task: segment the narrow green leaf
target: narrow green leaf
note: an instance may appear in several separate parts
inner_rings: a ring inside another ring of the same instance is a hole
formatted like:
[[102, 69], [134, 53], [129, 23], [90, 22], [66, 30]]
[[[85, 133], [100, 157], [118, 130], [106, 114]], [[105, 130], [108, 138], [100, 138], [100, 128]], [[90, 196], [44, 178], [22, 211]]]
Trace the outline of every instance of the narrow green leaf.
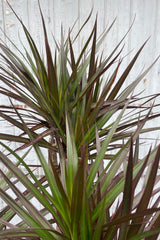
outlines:
[[[145, 237], [151, 237], [160, 233], [160, 228], [156, 228], [156, 229], [144, 232], [144, 233], [137, 234], [134, 236], [130, 238], [127, 239], [130, 240], [137, 240], [144, 239], [144, 236], [146, 240], [147, 238]], [[153, 239], [155, 238], [150, 238]]]
[[138, 213], [131, 213], [125, 216], [119, 217], [111, 222], [108, 223], [104, 225], [104, 228], [106, 228], [110, 226], [114, 226], [115, 224], [115, 226], [119, 224], [123, 223], [127, 221], [128, 222], [129, 220], [133, 220], [143, 216], [153, 215], [152, 214], [160, 211], [160, 208], [151, 208], [149, 209], [143, 210]]
[[33, 218], [34, 218], [36, 222], [37, 220], [37, 223], [42, 224], [40, 225], [44, 227], [45, 228], [52, 228], [52, 227], [49, 223], [40, 213], [31, 203], [18, 189], [6, 176], [0, 169], [0, 173], [8, 184], [13, 191], [25, 207]]
[[[20, 122], [9, 116], [8, 116], [0, 111], [0, 115], [1, 117], [9, 122], [20, 129], [25, 132], [24, 125], [20, 123]], [[37, 137], [39, 136], [34, 132], [28, 129], [28, 130], [32, 136], [36, 138]], [[20, 140], [19, 137], [15, 136], [17, 137], [13, 137], [11, 134], [12, 141], [13, 139], [15, 142], [16, 138], [18, 140]], [[43, 139], [41, 139], [42, 143], [43, 144], [47, 143], [45, 144], [48, 145], [47, 141], [46, 141]], [[3, 137], [1, 138], [5, 138], [7, 136], [4, 134], [0, 135]], [[22, 142], [26, 142], [27, 140], [24, 138]]]
[[139, 141], [139, 136], [136, 141], [135, 147], [134, 160], [134, 165], [136, 165], [138, 161], [139, 157], [139, 146], [140, 142]]
[[117, 118], [108, 134], [106, 137], [106, 138], [102, 146], [93, 166], [87, 180], [87, 191], [90, 191], [95, 177], [97, 172], [98, 167], [99, 168], [101, 161], [102, 161], [108, 146], [113, 136], [113, 135], [115, 132], [120, 120], [121, 120], [123, 114], [127, 106], [127, 103]]
[[116, 96], [125, 80], [132, 68], [139, 55], [146, 43], [147, 43], [148, 39], [145, 42], [136, 54], [132, 60], [123, 73], [118, 82], [112, 91], [107, 99], [108, 100], [113, 100]]
[[[15, 212], [27, 222], [29, 226], [37, 228], [41, 228], [42, 226], [26, 211], [16, 203], [15, 203], [14, 199], [13, 199], [1, 189], [0, 190], [0, 194], [3, 199]], [[49, 232], [47, 233], [48, 232], [43, 232], [39, 233], [38, 229], [36, 232], [42, 235], [38, 235], [43, 237], [45, 238], [52, 239], [53, 239], [53, 237]]]
[[106, 201], [105, 197], [102, 202], [102, 207], [100, 213], [99, 211], [99, 216], [95, 229], [93, 237], [93, 240], [101, 240], [102, 236], [103, 223], [105, 210], [105, 199]]
[[[136, 213], [138, 213], [140, 211], [147, 209], [151, 196], [153, 189], [155, 181], [157, 174], [159, 164], [160, 152], [160, 145], [157, 150], [157, 152], [153, 163], [152, 166], [148, 180], [142, 197], [137, 207]], [[132, 237], [133, 235], [138, 233], [138, 231], [140, 228], [143, 221], [143, 217], [139, 218], [138, 218], [132, 222], [132, 226], [131, 224], [128, 234], [128, 237]]]
[[93, 27], [94, 31], [93, 40], [91, 52], [90, 58], [89, 71], [88, 80], [91, 78], [94, 73], [95, 61], [96, 47], [96, 42], [97, 28], [97, 18], [94, 25], [94, 29]]
[[139, 181], [142, 175], [142, 174], [144, 171], [147, 165], [148, 160], [151, 153], [151, 147], [150, 149], [142, 166], [139, 170], [135, 178], [134, 177], [133, 186], [134, 191], [135, 189], [136, 188]]
[[[21, 229], [18, 228], [13, 230], [11, 229], [7, 229], [4, 231], [0, 232], [0, 239], [4, 239], [8, 238], [11, 239], [15, 239], [15, 237], [18, 237], [18, 239], [22, 239], [26, 238], [33, 239], [41, 239], [38, 237], [41, 237], [41, 235], [40, 233], [41, 231], [43, 236], [43, 233], [51, 232], [55, 234], [55, 238], [51, 238], [54, 240], [59, 240], [59, 238], [68, 239], [65, 236], [54, 230], [48, 229], [39, 228]], [[39, 231], [39, 234], [36, 233], [36, 231]]]
[[8, 229], [4, 231], [1, 231], [0, 234], [0, 239], [14, 239], [15, 237], [19, 239], [21, 239], [25, 237], [35, 239], [39, 238], [39, 234], [36, 233], [31, 231], [30, 232], [25, 230], [17, 229], [19, 230], [13, 229], [15, 230]]
[[[122, 204], [122, 210], [121, 215], [124, 216], [130, 213], [132, 208], [133, 192], [132, 182], [133, 174], [133, 142], [131, 138], [130, 151], [128, 161], [127, 171], [126, 173], [124, 189]], [[121, 223], [120, 230], [119, 240], [123, 240], [126, 239], [127, 229], [129, 222], [124, 222], [126, 223], [122, 224]]]
[[152, 64], [139, 76], [137, 78], [134, 82], [130, 84], [127, 88], [122, 91], [118, 97], [119, 100], [123, 100], [124, 99], [132, 92], [133, 92], [133, 91], [137, 85], [144, 77], [150, 70], [152, 68], [159, 58], [159, 55]]
[[[59, 102], [58, 89], [58, 85], [57, 78], [55, 70], [53, 63], [52, 56], [50, 48], [48, 41], [48, 39], [45, 24], [44, 19], [41, 8], [40, 8], [41, 18], [42, 20], [44, 33], [45, 39], [46, 52], [47, 58], [48, 76], [48, 84], [50, 95], [49, 97], [54, 100], [55, 104], [54, 105], [55, 114], [58, 115], [59, 113], [59, 108], [58, 110]], [[40, 5], [38, 6], [40, 7]]]
[[71, 210], [71, 223], [73, 234], [73, 239], [78, 239], [79, 230], [80, 224], [80, 220], [82, 212], [83, 197], [85, 189], [85, 185], [84, 187], [85, 181], [85, 159], [81, 159], [76, 175], [74, 179], [73, 189], [72, 193]]
[[66, 128], [67, 146], [67, 152], [68, 170], [68, 188], [70, 199], [72, 195], [73, 180], [77, 170], [78, 166], [78, 157], [75, 142], [74, 138], [73, 131], [69, 117], [68, 113], [67, 115], [66, 113]]
[[[151, 231], [155, 229], [159, 228], [160, 224], [160, 212], [156, 220], [152, 225], [150, 231]], [[160, 231], [151, 236], [145, 238], [145, 240], [157, 240], [160, 233]]]

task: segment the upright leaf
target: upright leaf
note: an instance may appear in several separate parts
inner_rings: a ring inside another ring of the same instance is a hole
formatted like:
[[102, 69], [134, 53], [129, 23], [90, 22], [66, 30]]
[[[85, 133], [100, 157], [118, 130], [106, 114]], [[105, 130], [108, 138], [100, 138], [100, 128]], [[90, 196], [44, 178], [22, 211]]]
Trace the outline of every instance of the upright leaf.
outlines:
[[[133, 193], [132, 188], [134, 187], [132, 187], [133, 169], [133, 142], [131, 138], [130, 151], [128, 161], [127, 171], [126, 173], [124, 189], [122, 205], [122, 211], [121, 215], [124, 216], [130, 213], [132, 208]], [[120, 232], [119, 239], [120, 240], [126, 239], [127, 231], [128, 226], [129, 222], [124, 222], [126, 223], [121, 224], [120, 228]]]
[[[160, 155], [160, 145], [157, 150], [157, 152], [153, 163], [152, 166], [148, 180], [142, 197], [137, 207], [136, 213], [140, 212], [138, 211], [146, 210], [148, 206], [150, 200], [154, 185], [157, 173], [159, 163]], [[140, 229], [141, 225], [143, 222], [143, 217], [139, 218], [138, 218], [132, 221], [132, 226], [131, 224], [127, 237], [128, 235], [128, 238], [133, 236], [137, 234], [139, 229]]]

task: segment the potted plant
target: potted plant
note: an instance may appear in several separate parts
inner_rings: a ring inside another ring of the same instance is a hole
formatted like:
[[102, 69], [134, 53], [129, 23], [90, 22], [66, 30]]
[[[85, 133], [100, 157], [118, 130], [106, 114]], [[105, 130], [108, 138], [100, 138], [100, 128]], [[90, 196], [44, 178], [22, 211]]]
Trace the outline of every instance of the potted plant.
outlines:
[[[75, 38], [71, 37], [72, 33], [70, 30], [66, 40], [63, 35], [60, 45], [55, 41], [55, 51], [51, 50], [41, 9], [40, 9], [45, 41], [46, 63], [42, 58], [33, 39], [22, 21], [17, 17], [21, 23], [30, 47], [31, 53], [24, 47], [25, 55], [14, 45], [20, 56], [0, 42], [0, 47], [2, 51], [1, 56], [5, 64], [1, 65], [0, 79], [7, 87], [0, 87], [0, 93], [10, 98], [10, 106], [0, 106], [0, 116], [22, 132], [18, 135], [0, 133], [0, 139], [18, 142], [22, 145], [16, 149], [12, 149], [2, 141], [1, 145], [7, 150], [7, 154], [0, 152], [0, 160], [8, 170], [6, 174], [1, 170], [0, 197], [5, 201], [6, 205], [0, 212], [0, 239], [19, 239], [94, 240], [112, 240], [157, 239], [160, 231], [160, 216], [159, 199], [155, 195], [160, 191], [156, 184], [159, 180], [158, 170], [160, 151], [160, 146], [148, 150], [147, 154], [141, 160], [138, 153], [140, 146], [139, 139], [141, 134], [159, 129], [160, 127], [144, 128], [145, 123], [154, 118], [159, 117], [159, 113], [153, 113], [155, 104], [150, 108], [146, 106], [146, 102], [154, 100], [158, 95], [143, 97], [133, 95], [133, 91], [137, 85], [143, 78], [157, 60], [153, 63], [125, 89], [121, 90], [123, 85], [146, 42], [141, 47], [119, 78], [118, 73], [122, 61], [120, 58], [123, 48], [122, 44], [126, 35], [122, 39], [108, 57], [104, 58], [97, 53], [99, 46], [110, 30], [114, 23], [97, 39], [97, 19], [78, 57], [75, 57], [74, 48], [74, 43], [89, 20], [90, 14]], [[36, 153], [38, 166], [28, 165], [25, 160], [27, 155], [34, 162], [34, 155], [30, 154], [31, 147]], [[42, 168], [43, 176], [36, 176], [35, 171], [36, 166]], [[43, 153], [43, 147], [49, 151], [47, 159]], [[142, 179], [143, 179], [140, 190], [136, 190]], [[12, 221], [16, 216], [20, 218], [16, 221]], [[20, 150], [25, 150], [23, 157]], [[109, 73], [107, 78], [104, 74]], [[141, 104], [137, 107], [139, 100]]]

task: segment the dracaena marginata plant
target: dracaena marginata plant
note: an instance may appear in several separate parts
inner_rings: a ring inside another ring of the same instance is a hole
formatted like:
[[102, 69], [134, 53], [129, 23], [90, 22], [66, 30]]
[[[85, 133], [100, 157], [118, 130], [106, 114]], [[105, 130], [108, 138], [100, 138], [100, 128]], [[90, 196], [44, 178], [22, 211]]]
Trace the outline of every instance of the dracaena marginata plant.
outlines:
[[[6, 204], [0, 213], [0, 239], [9, 239], [78, 240], [112, 240], [157, 239], [160, 229], [159, 196], [157, 199], [159, 177], [158, 172], [160, 149], [159, 145], [153, 149], [148, 149], [148, 153], [143, 158], [139, 158], [140, 139], [141, 134], [159, 129], [160, 127], [144, 128], [145, 123], [154, 118], [158, 117], [160, 113], [154, 113], [155, 103], [151, 108], [147, 107], [147, 103], [155, 99], [156, 95], [142, 97], [133, 94], [134, 89], [157, 60], [152, 64], [127, 87], [121, 91], [122, 87], [146, 42], [145, 42], [119, 77], [118, 72], [123, 58], [119, 58], [124, 47], [120, 48], [126, 35], [121, 40], [108, 57], [104, 58], [97, 53], [100, 45], [110, 30], [113, 24], [97, 39], [97, 20], [79, 55], [75, 56], [74, 44], [89, 20], [90, 16], [86, 20], [76, 36], [73, 39], [71, 30], [65, 40], [62, 32], [61, 43], [55, 42], [55, 51], [51, 50], [42, 13], [40, 9], [45, 42], [46, 62], [41, 56], [35, 42], [25, 26], [15, 13], [22, 26], [30, 48], [29, 50], [24, 47], [24, 54], [19, 50], [14, 43], [10, 41], [16, 49], [15, 53], [3, 43], [0, 43], [2, 64], [0, 66], [0, 79], [4, 84], [0, 88], [0, 93], [9, 97], [11, 105], [5, 106], [0, 106], [0, 116], [21, 131], [20, 135], [0, 134], [0, 140], [20, 142], [20, 147], [13, 149], [2, 141], [1, 144], [8, 152], [0, 152], [0, 160], [7, 170], [7, 174], [0, 170], [1, 177], [0, 184], [0, 196]], [[34, 167], [26, 164], [26, 155], [33, 163], [39, 161], [39, 165], [43, 172], [42, 176], [37, 176]], [[31, 147], [36, 153], [37, 159], [30, 153]], [[48, 149], [48, 158], [43, 153], [43, 148]], [[26, 151], [22, 157], [22, 149]], [[26, 108], [21, 108], [22, 103]]]

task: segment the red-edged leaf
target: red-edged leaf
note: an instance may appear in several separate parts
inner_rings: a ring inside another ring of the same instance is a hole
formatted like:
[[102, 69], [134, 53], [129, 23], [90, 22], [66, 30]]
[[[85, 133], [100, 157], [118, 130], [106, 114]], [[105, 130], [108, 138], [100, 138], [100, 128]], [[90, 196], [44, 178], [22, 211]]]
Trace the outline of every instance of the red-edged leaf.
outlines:
[[116, 96], [125, 80], [132, 68], [139, 55], [146, 43], [147, 43], [148, 39], [145, 42], [136, 54], [132, 60], [123, 73], [118, 82], [110, 94], [107, 100], [113, 100]]
[[50, 48], [48, 41], [47, 33], [45, 25], [44, 19], [40, 5], [39, 4], [41, 16], [43, 27], [45, 39], [46, 52], [47, 58], [48, 76], [48, 80], [50, 96], [51, 100], [55, 100], [53, 101], [55, 102], [54, 107], [55, 112], [58, 116], [59, 111], [58, 107], [59, 103], [58, 86], [58, 83], [56, 74], [52, 58], [52, 56]]
[[[133, 192], [132, 180], [133, 176], [133, 142], [131, 137], [130, 152], [128, 162], [127, 170], [125, 180], [124, 191], [123, 195], [122, 208], [122, 216], [124, 216], [130, 213], [132, 208]], [[126, 239], [127, 228], [128, 226], [128, 222], [124, 222], [120, 227], [120, 233], [119, 240], [123, 240]]]
[[[142, 197], [137, 207], [136, 213], [140, 213], [138, 212], [147, 210], [148, 205], [151, 198], [152, 193], [154, 186], [157, 174], [159, 164], [160, 154], [160, 145], [159, 145], [154, 161], [152, 165], [152, 166], [148, 180]], [[128, 235], [128, 238], [133, 236], [138, 233], [138, 231], [140, 228], [143, 222], [143, 217], [144, 219], [143, 215], [142, 217], [135, 219], [132, 222], [132, 226], [131, 224], [127, 237]]]
[[80, 220], [82, 212], [83, 194], [84, 196], [85, 186], [84, 188], [85, 180], [85, 159], [81, 159], [74, 181], [73, 188], [71, 204], [71, 222], [73, 237], [73, 239], [78, 239], [78, 233], [80, 226]]

